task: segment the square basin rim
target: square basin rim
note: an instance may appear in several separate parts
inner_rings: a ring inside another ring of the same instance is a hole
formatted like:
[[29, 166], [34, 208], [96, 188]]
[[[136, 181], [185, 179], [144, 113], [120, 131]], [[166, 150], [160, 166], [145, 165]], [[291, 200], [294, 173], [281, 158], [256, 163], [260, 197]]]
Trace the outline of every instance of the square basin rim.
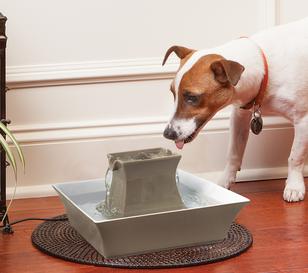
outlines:
[[74, 202], [60, 189], [56, 185], [52, 185], [55, 190], [60, 194], [65, 197], [68, 202], [69, 202], [82, 213], [82, 214], [87, 216], [93, 223], [98, 224], [108, 222], [120, 221], [138, 218], [150, 217], [150, 216], [166, 214], [175, 213], [183, 211], [200, 210], [205, 208], [209, 208], [221, 206], [226, 206], [236, 204], [240, 204], [244, 205], [249, 203], [251, 201], [250, 200], [244, 197], [243, 198], [247, 200], [241, 200], [243, 201], [233, 202], [229, 202], [216, 204], [205, 206], [200, 206], [191, 208], [187, 208], [175, 210], [171, 210], [165, 211], [146, 214], [128, 216], [110, 219], [98, 220], [93, 219], [89, 214], [84, 211]]

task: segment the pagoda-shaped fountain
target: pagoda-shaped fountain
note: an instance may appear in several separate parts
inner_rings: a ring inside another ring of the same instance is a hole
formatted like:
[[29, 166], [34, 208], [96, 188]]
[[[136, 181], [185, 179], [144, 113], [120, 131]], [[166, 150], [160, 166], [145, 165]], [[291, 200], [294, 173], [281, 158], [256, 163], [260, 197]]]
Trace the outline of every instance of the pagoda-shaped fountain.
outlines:
[[60, 184], [54, 186], [65, 206], [70, 223], [99, 253], [106, 257], [126, 255], [148, 252], [163, 249], [202, 244], [224, 239], [233, 220], [242, 207], [248, 203], [248, 199], [221, 187], [211, 182], [177, 169], [181, 157], [167, 149], [157, 148], [151, 149], [108, 154], [109, 168], [105, 179], [101, 179]]

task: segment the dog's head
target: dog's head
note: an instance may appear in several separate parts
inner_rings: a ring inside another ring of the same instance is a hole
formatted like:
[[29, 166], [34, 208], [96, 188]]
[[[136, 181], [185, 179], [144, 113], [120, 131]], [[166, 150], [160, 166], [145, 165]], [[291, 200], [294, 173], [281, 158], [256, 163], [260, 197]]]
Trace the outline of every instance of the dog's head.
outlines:
[[226, 106], [231, 102], [234, 92], [234, 87], [238, 82], [244, 69], [242, 65], [236, 62], [226, 59], [222, 56], [214, 54], [203, 55], [198, 51], [179, 46], [173, 46], [166, 51], [163, 62], [163, 66], [171, 53], [174, 52], [181, 59], [180, 66], [171, 84], [170, 89], [174, 97], [175, 103], [175, 111], [164, 132], [164, 136], [169, 139], [174, 140], [179, 149], [183, 148], [184, 144], [190, 142], [194, 139], [205, 124], [221, 109]]

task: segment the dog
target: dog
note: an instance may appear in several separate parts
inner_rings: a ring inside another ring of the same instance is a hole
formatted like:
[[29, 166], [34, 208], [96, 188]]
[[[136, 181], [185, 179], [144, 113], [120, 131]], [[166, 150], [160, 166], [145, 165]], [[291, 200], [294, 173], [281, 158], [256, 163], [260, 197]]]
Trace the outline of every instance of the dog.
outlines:
[[231, 104], [233, 108], [231, 116], [230, 137], [226, 166], [218, 184], [227, 188], [236, 180], [236, 173], [240, 170], [252, 120], [257, 121], [257, 135], [261, 129], [262, 123], [260, 115], [279, 115], [288, 119], [294, 126], [295, 133], [292, 147], [288, 162], [288, 174], [283, 194], [284, 201], [295, 202], [303, 200], [305, 195], [305, 187], [303, 175], [303, 170], [308, 150], [308, 17], [299, 21], [274, 27], [260, 32], [250, 37], [239, 38], [215, 48], [200, 50], [196, 50], [180, 46], [173, 46], [168, 49], [163, 60], [163, 66], [173, 51], [180, 59], [180, 66], [171, 84], [170, 89], [174, 97], [175, 105], [175, 110], [164, 131], [164, 137], [174, 141], [178, 149], [182, 149], [185, 144], [192, 141], [211, 118], [221, 109]]

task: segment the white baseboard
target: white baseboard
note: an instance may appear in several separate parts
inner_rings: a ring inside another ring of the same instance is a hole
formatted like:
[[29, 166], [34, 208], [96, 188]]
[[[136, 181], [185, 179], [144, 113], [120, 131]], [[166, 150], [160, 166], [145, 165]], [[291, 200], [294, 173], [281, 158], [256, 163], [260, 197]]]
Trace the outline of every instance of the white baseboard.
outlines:
[[[49, 185], [42, 185], [22, 186], [18, 186], [16, 192], [15, 199], [32, 198], [42, 197], [53, 196], [57, 195], [52, 186], [53, 185], [47, 184]], [[14, 189], [13, 187], [9, 187], [8, 189], [7, 187], [7, 199], [11, 199]]]
[[[250, 181], [256, 181], [272, 179], [287, 178], [287, 167], [278, 167], [276, 168], [249, 169], [240, 171], [238, 174], [237, 182]], [[17, 188], [16, 199], [29, 198], [45, 197], [50, 196], [55, 196], [57, 195], [51, 184], [46, 184], [48, 185], [44, 185], [22, 186]], [[215, 182], [221, 173], [222, 172], [209, 172], [207, 173], [197, 173], [196, 175]], [[9, 200], [12, 196], [14, 188], [10, 186], [7, 190], [7, 197]], [[304, 170], [304, 176], [307, 177], [308, 175], [308, 164]]]
[[[287, 176], [288, 169], [286, 166], [284, 167], [269, 168], [251, 169], [244, 169], [237, 173], [237, 182], [256, 181], [266, 180], [277, 179], [286, 178]], [[195, 175], [197, 175], [204, 178], [212, 181], [216, 181], [219, 177], [222, 172], [218, 171], [220, 172], [215, 172], [199, 173]], [[304, 169], [304, 176], [307, 177], [308, 175], [308, 165], [306, 165]]]

